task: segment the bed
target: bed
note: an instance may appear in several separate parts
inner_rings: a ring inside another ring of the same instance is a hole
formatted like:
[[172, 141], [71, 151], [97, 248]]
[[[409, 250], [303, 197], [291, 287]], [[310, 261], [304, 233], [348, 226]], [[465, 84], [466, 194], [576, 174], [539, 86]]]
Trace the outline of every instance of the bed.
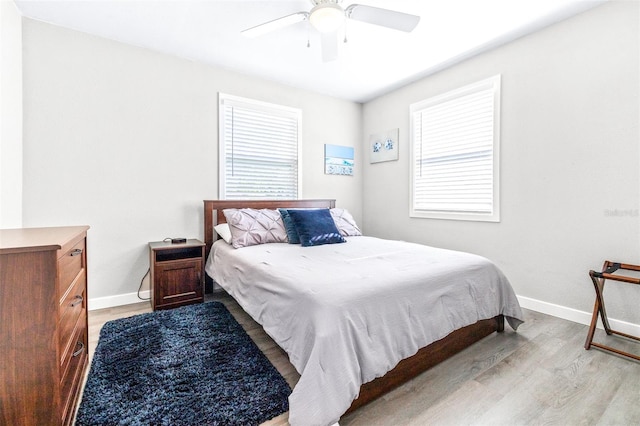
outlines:
[[494, 332], [503, 332], [505, 317], [514, 330], [524, 319], [511, 285], [496, 266], [480, 256], [397, 241], [390, 241], [364, 236], [347, 236], [346, 243], [307, 247], [291, 244], [264, 244], [236, 249], [218, 238], [213, 226], [226, 222], [224, 209], [335, 208], [335, 200], [298, 200], [276, 201], [239, 200], [204, 200], [204, 229], [207, 259], [206, 274], [232, 296], [239, 304], [287, 353], [300, 378], [289, 399], [289, 420], [291, 424], [329, 425], [337, 422], [342, 415], [367, 403]]

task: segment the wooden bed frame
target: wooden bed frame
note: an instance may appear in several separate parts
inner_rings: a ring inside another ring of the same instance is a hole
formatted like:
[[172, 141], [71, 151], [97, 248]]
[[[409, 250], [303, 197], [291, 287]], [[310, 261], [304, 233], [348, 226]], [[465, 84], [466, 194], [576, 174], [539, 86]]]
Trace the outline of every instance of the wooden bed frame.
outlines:
[[[504, 317], [500, 315], [493, 318], [479, 321], [476, 323], [454, 331], [444, 338], [420, 349], [416, 354], [399, 362], [397, 366], [383, 376], [362, 385], [359, 396], [352, 404], [345, 414], [350, 412], [385, 394], [430, 368], [447, 359], [485, 337], [496, 331], [501, 333], [504, 329]], [[280, 208], [335, 208], [335, 200], [327, 199], [316, 200], [284, 200], [280, 201], [272, 200], [267, 201], [259, 200], [204, 200], [204, 235], [206, 247], [206, 257], [208, 257], [213, 242], [218, 239], [214, 225], [227, 222], [222, 209], [233, 208], [275, 209]]]

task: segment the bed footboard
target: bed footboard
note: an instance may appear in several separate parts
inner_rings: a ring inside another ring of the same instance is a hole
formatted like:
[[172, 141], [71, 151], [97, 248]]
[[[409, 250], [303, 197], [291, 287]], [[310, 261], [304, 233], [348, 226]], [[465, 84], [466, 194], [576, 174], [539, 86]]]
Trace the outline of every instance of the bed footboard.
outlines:
[[482, 320], [453, 332], [444, 338], [433, 343], [421, 349], [414, 355], [399, 362], [396, 367], [383, 376], [362, 385], [359, 397], [352, 404], [345, 414], [358, 408], [387, 393], [432, 367], [449, 358], [478, 341], [496, 331], [504, 332], [504, 316], [500, 315], [493, 318]]

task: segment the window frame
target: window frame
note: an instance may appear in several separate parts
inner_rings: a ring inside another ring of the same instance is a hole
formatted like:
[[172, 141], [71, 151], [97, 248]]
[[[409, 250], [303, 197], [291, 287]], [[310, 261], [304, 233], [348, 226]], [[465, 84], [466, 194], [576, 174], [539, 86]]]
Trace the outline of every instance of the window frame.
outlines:
[[[281, 116], [293, 118], [297, 121], [297, 152], [296, 195], [295, 199], [300, 199], [302, 196], [302, 110], [298, 108], [281, 105], [228, 94], [220, 92], [218, 92], [218, 182], [218, 199], [227, 199], [227, 194], [226, 185], [227, 181], [226, 170], [226, 148], [225, 105], [229, 104]], [[270, 198], [250, 198], [258, 200], [273, 200], [278, 198], [268, 197]]]
[[[410, 105], [410, 186], [409, 213], [410, 217], [419, 218], [441, 219], [475, 221], [500, 222], [500, 127], [501, 109], [500, 105], [501, 93], [501, 75], [498, 74], [489, 78], [423, 100]], [[492, 153], [492, 207], [490, 213], [458, 210], [432, 210], [415, 208], [416, 203], [414, 199], [416, 191], [416, 152], [416, 115], [427, 108], [461, 98], [483, 90], [493, 90], [493, 130]]]

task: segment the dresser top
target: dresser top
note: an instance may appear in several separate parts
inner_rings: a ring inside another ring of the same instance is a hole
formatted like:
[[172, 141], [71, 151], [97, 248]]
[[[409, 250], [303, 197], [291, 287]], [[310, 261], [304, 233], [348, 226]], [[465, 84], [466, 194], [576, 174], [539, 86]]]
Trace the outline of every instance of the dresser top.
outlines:
[[89, 228], [89, 226], [67, 226], [65, 227], [28, 228], [6, 229], [0, 229], [0, 254], [54, 250], [58, 250], [73, 239], [77, 238], [79, 234], [84, 234]]

